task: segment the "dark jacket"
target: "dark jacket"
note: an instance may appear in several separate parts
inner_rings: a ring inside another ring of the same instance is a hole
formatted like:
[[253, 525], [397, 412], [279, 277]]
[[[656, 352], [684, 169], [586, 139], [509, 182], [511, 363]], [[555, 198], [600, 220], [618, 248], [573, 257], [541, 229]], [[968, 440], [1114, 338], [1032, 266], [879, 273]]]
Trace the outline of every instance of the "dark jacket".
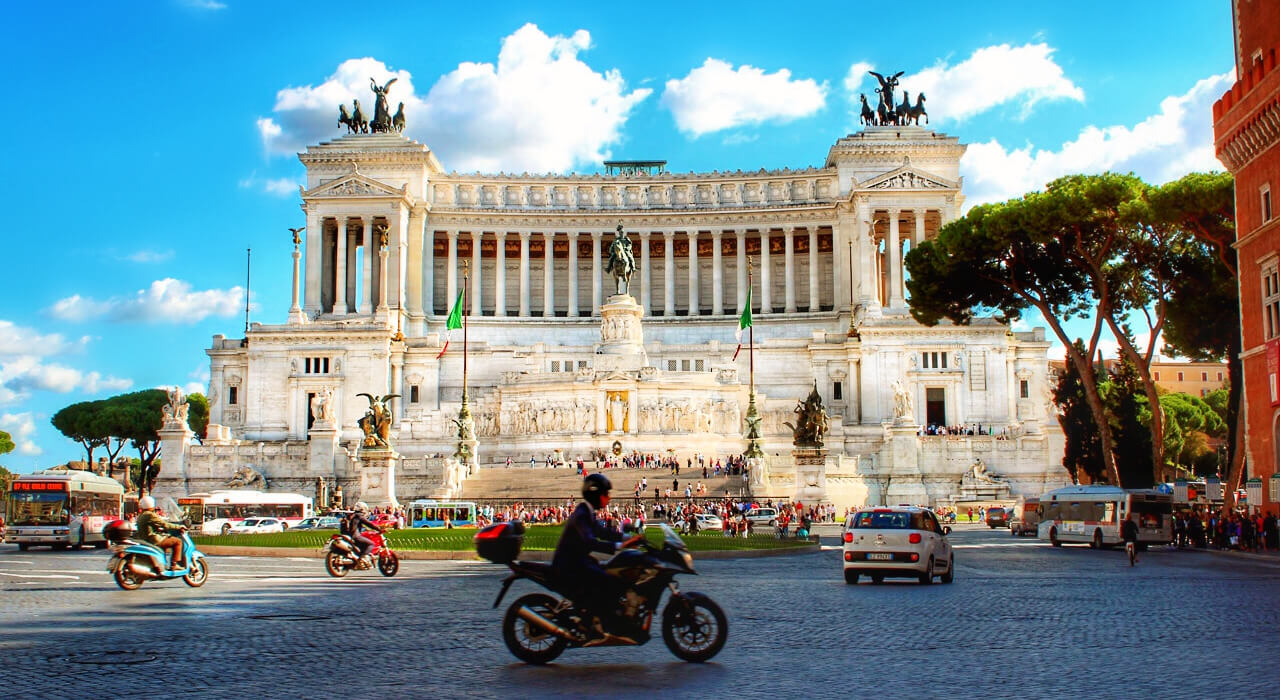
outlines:
[[559, 572], [572, 572], [587, 569], [599, 568], [598, 562], [590, 556], [591, 552], [611, 554], [617, 551], [617, 546], [624, 538], [620, 530], [605, 525], [596, 518], [594, 509], [585, 501], [579, 503], [571, 515], [565, 522], [564, 529], [553, 557], [552, 564]]
[[1139, 531], [1137, 523], [1131, 519], [1126, 519], [1121, 526], [1121, 533], [1122, 539], [1126, 542], [1137, 542], [1138, 539]]
[[362, 528], [373, 530], [381, 530], [378, 526], [362, 515], [353, 511], [343, 520], [343, 533], [348, 535], [354, 537], [360, 534]]
[[136, 522], [136, 530], [139, 538], [153, 544], [158, 544], [167, 537], [169, 533], [180, 528], [181, 526], [166, 520], [153, 511], [140, 512]]

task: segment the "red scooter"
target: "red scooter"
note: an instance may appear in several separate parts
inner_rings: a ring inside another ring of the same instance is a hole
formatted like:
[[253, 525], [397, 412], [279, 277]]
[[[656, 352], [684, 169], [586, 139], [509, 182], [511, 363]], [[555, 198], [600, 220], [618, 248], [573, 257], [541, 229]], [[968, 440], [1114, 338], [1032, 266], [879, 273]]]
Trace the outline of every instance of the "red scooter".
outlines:
[[[370, 564], [359, 556], [356, 544], [350, 536], [341, 534], [334, 534], [325, 548], [325, 562], [328, 573], [334, 577], [345, 577], [351, 570], [361, 570], [370, 568]], [[399, 570], [399, 556], [387, 546], [383, 534], [379, 532], [368, 532], [363, 535], [374, 543], [369, 553], [374, 559], [380, 572], [387, 577], [394, 576]]]

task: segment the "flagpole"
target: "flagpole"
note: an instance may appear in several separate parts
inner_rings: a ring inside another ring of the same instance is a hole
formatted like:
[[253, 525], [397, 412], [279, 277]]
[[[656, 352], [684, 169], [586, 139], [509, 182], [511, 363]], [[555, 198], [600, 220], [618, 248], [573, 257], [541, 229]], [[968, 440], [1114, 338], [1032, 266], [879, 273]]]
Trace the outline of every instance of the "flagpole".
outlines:
[[462, 296], [463, 294], [462, 308], [463, 352], [462, 397], [464, 406], [467, 402], [468, 366], [468, 352], [467, 335], [468, 325], [467, 320], [469, 315], [466, 306], [467, 299], [466, 292], [469, 285], [469, 261], [463, 259], [464, 269]]
[[764, 465], [763, 460], [764, 454], [761, 448], [761, 421], [756, 404], [754, 388], [754, 319], [750, 318], [751, 308], [751, 296], [750, 292], [753, 287], [753, 270], [751, 259], [747, 257], [748, 291], [744, 313], [749, 323], [747, 327], [749, 362], [749, 402], [745, 418], [747, 447], [744, 453], [748, 466], [752, 471], [752, 482], [765, 486]]

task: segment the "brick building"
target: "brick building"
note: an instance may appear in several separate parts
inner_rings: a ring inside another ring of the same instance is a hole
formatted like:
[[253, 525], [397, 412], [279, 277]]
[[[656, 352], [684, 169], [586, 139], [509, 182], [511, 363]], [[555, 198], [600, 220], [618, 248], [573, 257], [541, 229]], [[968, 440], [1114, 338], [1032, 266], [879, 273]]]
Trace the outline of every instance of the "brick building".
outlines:
[[[1280, 0], [1232, 0], [1237, 82], [1213, 107], [1216, 154], [1235, 178], [1239, 286], [1242, 320], [1242, 353], [1244, 380], [1248, 477], [1260, 477], [1267, 483], [1278, 470], [1277, 452], [1280, 448], [1280, 388], [1277, 377], [1280, 353], [1280, 226], [1277, 222], [1274, 197], [1280, 194], [1280, 78], [1277, 62], [1280, 51]], [[1277, 510], [1276, 499], [1264, 488], [1263, 501], [1269, 510]]]

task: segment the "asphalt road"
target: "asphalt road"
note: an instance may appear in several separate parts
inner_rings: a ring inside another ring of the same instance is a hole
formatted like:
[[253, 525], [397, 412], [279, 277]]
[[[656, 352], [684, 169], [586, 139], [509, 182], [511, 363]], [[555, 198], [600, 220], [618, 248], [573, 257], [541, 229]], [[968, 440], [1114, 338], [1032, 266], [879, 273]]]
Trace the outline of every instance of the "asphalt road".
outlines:
[[[844, 584], [835, 547], [814, 555], [698, 562], [700, 576], [682, 578], [683, 589], [705, 591], [725, 608], [731, 625], [728, 645], [709, 665], [691, 665], [676, 660], [658, 638], [645, 646], [567, 651], [553, 666], [528, 667], [511, 658], [500, 637], [501, 611], [490, 609], [505, 568], [483, 563], [406, 561], [393, 580], [369, 571], [331, 580], [317, 559], [211, 558], [211, 581], [200, 590], [178, 583], [148, 584], [137, 592], [120, 591], [105, 573], [105, 552], [19, 551], [0, 545], [0, 697], [83, 698], [145, 694], [161, 697], [495, 697], [507, 698], [572, 696], [744, 698], [877, 697], [1275, 697], [1280, 686], [1280, 609], [1276, 605], [1280, 560], [1199, 552], [1150, 551], [1131, 570], [1122, 551], [1094, 551], [1079, 546], [1055, 549], [1031, 539], [962, 526], [953, 535], [958, 578], [952, 585]], [[534, 587], [522, 581], [507, 601]]]

